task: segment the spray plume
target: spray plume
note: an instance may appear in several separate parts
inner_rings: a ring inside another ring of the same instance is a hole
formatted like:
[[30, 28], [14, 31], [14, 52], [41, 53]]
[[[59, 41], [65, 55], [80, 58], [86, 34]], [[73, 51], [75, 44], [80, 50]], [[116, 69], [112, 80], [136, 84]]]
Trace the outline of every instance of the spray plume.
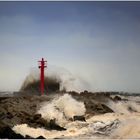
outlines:
[[56, 119], [56, 122], [61, 125], [62, 125], [67, 122], [67, 120], [71, 119], [72, 118], [74, 117], [72, 116], [79, 116], [84, 115], [86, 110], [85, 107], [84, 103], [83, 102], [79, 102], [75, 100], [75, 99], [70, 96], [72, 95], [65, 94], [64, 95], [59, 97], [59, 98], [52, 100], [53, 101], [49, 103], [47, 102], [43, 104], [42, 105], [40, 109], [37, 113], [40, 113], [44, 119], [48, 120], [49, 122], [52, 119]]
[[[48, 68], [45, 72], [45, 90], [52, 91], [56, 91], [60, 90], [60, 91], [64, 90], [69, 91], [75, 91], [79, 92], [87, 89], [91, 89], [89, 88], [89, 84], [79, 77], [77, 76], [72, 75], [71, 73], [63, 68], [61, 68], [54, 66], [48, 66]], [[37, 69], [32, 69], [30, 73], [26, 78], [21, 87], [22, 92], [23, 91], [29, 90], [39, 91], [39, 87], [40, 79], [39, 70]]]

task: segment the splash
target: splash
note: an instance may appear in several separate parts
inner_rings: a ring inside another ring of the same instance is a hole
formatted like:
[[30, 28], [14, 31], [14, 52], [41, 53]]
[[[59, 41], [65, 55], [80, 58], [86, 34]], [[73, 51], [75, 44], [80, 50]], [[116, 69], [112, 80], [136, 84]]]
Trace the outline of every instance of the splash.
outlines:
[[111, 137], [114, 138], [118, 138], [120, 139], [125, 138], [125, 139], [127, 138], [132, 139], [136, 139], [140, 138], [140, 128], [139, 123], [140, 125], [140, 119], [136, 118], [138, 119], [128, 119], [122, 122], [120, 126], [118, 128], [112, 135]]
[[41, 128], [32, 128], [30, 127], [26, 124], [20, 124], [22, 125], [17, 125], [13, 127], [13, 130], [17, 133], [19, 133], [25, 137], [27, 135], [28, 135], [34, 138], [41, 136], [42, 136], [47, 139], [48, 138], [70, 138], [74, 137], [88, 133], [88, 128], [86, 127], [80, 127], [80, 128], [76, 126], [72, 125], [74, 126], [66, 129], [68, 130], [64, 131], [60, 131], [52, 130], [51, 131]]
[[133, 112], [140, 112], [140, 105], [139, 104], [135, 102], [129, 101], [126, 102], [122, 101], [116, 102], [110, 101], [106, 104], [116, 113], [118, 113], [129, 114]]
[[68, 119], [73, 118], [73, 116], [78, 116], [85, 115], [86, 110], [83, 102], [80, 102], [74, 99], [71, 95], [67, 94], [64, 94], [64, 95], [54, 99], [50, 102], [46, 102], [42, 104], [40, 109], [36, 112], [39, 113], [40, 113], [45, 120], [49, 121], [52, 119], [56, 119], [56, 123], [62, 126], [66, 126], [64, 127], [68, 130], [64, 131], [60, 131], [52, 130], [51, 131], [41, 128], [32, 128], [30, 127], [26, 124], [17, 125], [13, 127], [13, 130], [17, 133], [19, 133], [23, 135], [23, 136], [28, 135], [34, 138], [35, 138], [41, 135], [42, 136], [46, 138], [54, 138], [59, 137], [59, 138], [64, 136], [67, 137], [71, 137], [76, 136], [87, 133], [88, 132], [88, 128], [86, 128], [87, 124], [83, 122], [81, 123], [86, 125], [81, 127], [80, 128], [80, 123], [76, 122], [72, 122]]
[[136, 138], [134, 139], [139, 138], [140, 138], [140, 125], [139, 127], [140, 121], [140, 105], [136, 100], [134, 101], [130, 101], [132, 100], [123, 102], [125, 101], [114, 102], [110, 101], [108, 104], [113, 111], [115, 112], [114, 115], [117, 119], [121, 120], [121, 122], [119, 126], [114, 132], [111, 136], [111, 138], [120, 138], [118, 139], [127, 138], [131, 139]]
[[25, 137], [27, 135], [31, 136], [31, 137], [35, 138], [39, 136], [44, 136], [45, 138], [45, 129], [41, 128], [37, 128], [37, 129], [29, 127], [27, 124], [21, 124], [19, 125], [15, 125], [12, 129], [18, 134], [19, 133]]
[[[70, 91], [75, 91], [80, 92], [86, 89], [90, 89], [90, 87], [88, 83], [80, 77], [75, 75], [74, 75], [65, 69], [64, 68], [60, 68], [55, 66], [49, 65], [47, 70], [45, 72], [45, 90], [46, 90], [50, 89], [54, 91], [58, 90], [63, 91], [63, 90]], [[39, 91], [39, 78], [40, 78], [39, 74], [39, 70], [37, 69], [33, 69], [27, 76], [21, 87], [21, 90]]]
[[[94, 121], [90, 119], [91, 120], [87, 120], [87, 122], [83, 122], [77, 121], [73, 122], [69, 121], [65, 124], [66, 131], [61, 131], [51, 130], [51, 131], [43, 129], [44, 128], [32, 128], [30, 127], [26, 124], [17, 125], [13, 127], [13, 130], [17, 133], [19, 133], [23, 135], [23, 136], [27, 135], [31, 136], [35, 138], [40, 136], [41, 135], [46, 138], [72, 138], [84, 138], [88, 139], [93, 138], [97, 138], [97, 135], [95, 134], [100, 133], [100, 134], [104, 133], [103, 137], [104, 136], [105, 138], [105, 134], [106, 134], [112, 131], [113, 128], [114, 130], [116, 125], [116, 120], [114, 116], [110, 114], [110, 117], [112, 117], [112, 120], [104, 120], [104, 122], [101, 121], [103, 120], [98, 119], [98, 121]], [[91, 118], [93, 119], [96, 118], [100, 117], [99, 116], [95, 116]], [[108, 114], [105, 114], [106, 118], [108, 118]], [[102, 132], [102, 130], [99, 129], [102, 129], [106, 132]], [[105, 128], [105, 130], [103, 129]]]
[[140, 126], [139, 128], [140, 120], [140, 106], [138, 102], [126, 101], [122, 101], [115, 102], [111, 100], [110, 101], [106, 103], [114, 112], [112, 113], [108, 113], [97, 115], [93, 115], [89, 117], [86, 118], [86, 122], [74, 121], [68, 120], [71, 118], [76, 115], [85, 115], [86, 110], [83, 102], [78, 102], [77, 100], [73, 99], [71, 95], [67, 94], [65, 94], [65, 95], [57, 97], [50, 102], [47, 102], [43, 103], [37, 113], [41, 113], [43, 118], [47, 120], [48, 121], [51, 119], [56, 119], [56, 122], [60, 125], [67, 129], [65, 131], [61, 131], [51, 130], [51, 131], [41, 128], [32, 128], [30, 127], [26, 124], [17, 125], [13, 127], [14, 131], [23, 135], [27, 135], [31, 136], [35, 138], [41, 135], [46, 138], [72, 138], [70, 139], [77, 138], [83, 138], [87, 139], [94, 138], [121, 139], [125, 138], [132, 139], [140, 138]]
[[80, 102], [74, 99], [71, 95], [65, 94], [64, 95], [59, 97], [60, 98], [55, 99], [51, 102], [50, 103], [46, 102], [47, 103], [42, 104], [41, 108], [39, 109], [37, 113], [40, 113], [44, 119], [48, 120], [49, 122], [52, 119], [56, 119], [56, 122], [61, 125], [62, 125], [68, 121], [70, 119], [74, 117], [72, 116], [79, 116], [84, 115], [86, 111], [85, 106], [83, 102]]

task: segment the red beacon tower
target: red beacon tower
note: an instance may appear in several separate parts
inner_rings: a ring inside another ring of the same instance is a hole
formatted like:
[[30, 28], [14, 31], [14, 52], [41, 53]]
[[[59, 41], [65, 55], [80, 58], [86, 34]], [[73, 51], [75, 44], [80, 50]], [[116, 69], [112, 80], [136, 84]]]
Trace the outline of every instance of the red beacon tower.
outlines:
[[39, 62], [39, 66], [38, 67], [40, 70], [40, 85], [41, 95], [44, 95], [44, 68], [47, 67], [46, 64], [47, 61], [46, 60], [45, 62], [43, 57], [41, 61], [37, 61]]

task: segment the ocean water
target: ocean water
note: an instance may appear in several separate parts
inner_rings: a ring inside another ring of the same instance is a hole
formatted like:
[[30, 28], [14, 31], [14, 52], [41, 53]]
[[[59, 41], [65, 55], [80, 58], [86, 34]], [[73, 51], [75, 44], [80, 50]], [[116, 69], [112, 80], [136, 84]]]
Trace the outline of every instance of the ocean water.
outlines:
[[[15, 125], [13, 128], [14, 131], [23, 135], [23, 136], [28, 135], [35, 138], [41, 136], [42, 136], [48, 139], [52, 139], [56, 138], [63, 139], [140, 139], [140, 106], [139, 102], [138, 102], [140, 98], [136, 97], [136, 101], [133, 96], [133, 100], [114, 102], [110, 100], [105, 104], [108, 106], [115, 112], [111, 113], [107, 113], [99, 115], [92, 115], [86, 114], [86, 109], [83, 102], [80, 102], [76, 100], [67, 94], [64, 95], [59, 97], [49, 102], [45, 102], [41, 104], [39, 110], [37, 110], [37, 113], [40, 113], [44, 119], [48, 121], [51, 119], [56, 119], [57, 124], [67, 129], [65, 130], [67, 131], [47, 130], [43, 128], [33, 128], [28, 126], [28, 124], [23, 124]], [[71, 121], [71, 118], [76, 115], [79, 116], [83, 115], [86, 119], [86, 122], [78, 121]]]

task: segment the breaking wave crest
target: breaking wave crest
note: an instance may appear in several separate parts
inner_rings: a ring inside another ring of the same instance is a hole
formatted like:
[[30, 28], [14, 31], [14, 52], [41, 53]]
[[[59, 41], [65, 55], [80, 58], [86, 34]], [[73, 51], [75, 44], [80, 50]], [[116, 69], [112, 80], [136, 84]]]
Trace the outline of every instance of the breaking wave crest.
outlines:
[[86, 110], [85, 107], [84, 103], [83, 102], [79, 102], [75, 100], [75, 99], [70, 96], [72, 95], [64, 94], [64, 95], [58, 98], [53, 100], [52, 102], [48, 103], [49, 102], [43, 103], [41, 107], [37, 113], [41, 114], [43, 118], [49, 121], [52, 119], [55, 119], [57, 123], [62, 125], [62, 124], [66, 122], [70, 119], [74, 117], [72, 116], [79, 116], [84, 115]]
[[140, 112], [140, 105], [138, 103], [130, 101], [124, 102], [126, 101], [122, 101], [116, 102], [110, 101], [106, 104], [116, 113], [120, 113], [129, 114], [133, 112]]
[[123, 120], [121, 124], [117, 129], [114, 133], [113, 133], [111, 137], [114, 138], [116, 138], [123, 139], [121, 138], [125, 139], [123, 138], [128, 139], [126, 138], [132, 139], [136, 139], [140, 138], [140, 124], [139, 126], [140, 122], [140, 119], [136, 118], [137, 119], [126, 119], [124, 122]]
[[140, 106], [138, 102], [126, 101], [119, 101], [115, 102], [111, 100], [106, 104], [115, 112], [113, 113], [107, 113], [98, 115], [94, 115], [89, 118], [87, 116], [86, 121], [86, 122], [75, 121], [71, 121], [70, 119], [77, 115], [77, 116], [86, 115], [85, 113], [86, 111], [85, 106], [83, 102], [80, 102], [74, 99], [71, 95], [66, 94], [53, 99], [52, 101], [43, 103], [40, 108], [36, 113], [40, 113], [45, 120], [50, 121], [51, 119], [55, 119], [57, 123], [58, 124], [66, 129], [65, 131], [47, 130], [43, 128], [32, 128], [30, 127], [26, 124], [17, 125], [13, 127], [14, 131], [23, 135], [27, 135], [31, 136], [35, 138], [41, 135], [45, 138], [80, 138], [80, 136], [84, 138], [97, 138], [118, 139], [129, 138], [133, 139], [136, 138], [140, 138]]

